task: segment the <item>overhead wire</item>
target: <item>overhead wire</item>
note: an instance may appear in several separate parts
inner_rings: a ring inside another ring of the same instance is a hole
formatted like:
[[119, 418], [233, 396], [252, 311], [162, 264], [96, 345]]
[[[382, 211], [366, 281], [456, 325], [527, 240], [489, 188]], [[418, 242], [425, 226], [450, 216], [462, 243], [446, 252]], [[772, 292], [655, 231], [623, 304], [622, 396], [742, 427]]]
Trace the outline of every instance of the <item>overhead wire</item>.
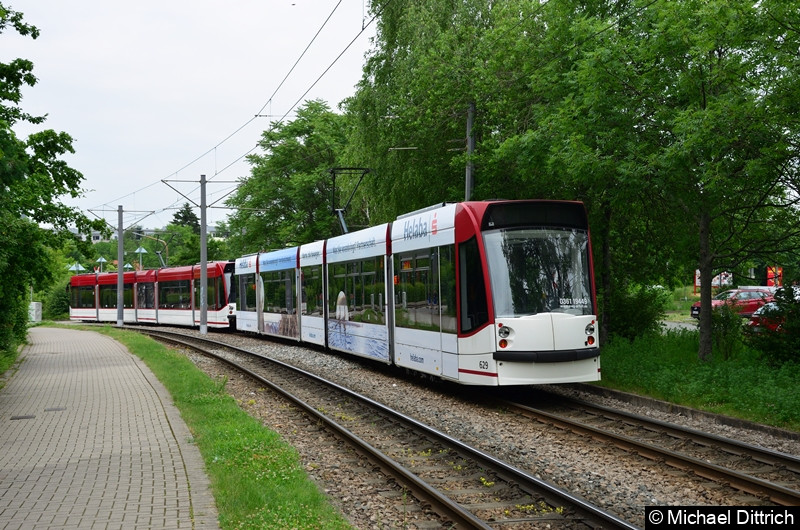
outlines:
[[[256, 119], [260, 117], [261, 112], [267, 107], [282, 87], [331, 19], [340, 6], [343, 0], [339, 0], [298, 58], [261, 109], [244, 123], [220, 141], [213, 147], [204, 152], [168, 176], [173, 176], [188, 168], [220, 147], [235, 136]], [[163, 179], [159, 180], [94, 208], [96, 210], [107, 207], [111, 208], [110, 203], [117, 202], [162, 183]], [[352, 41], [348, 44], [344, 50], [325, 71], [325, 74], [353, 44], [365, 30], [362, 24], [362, 29]], [[214, 176], [226, 170], [246, 156], [256, 148], [258, 143], [253, 148], [238, 157], [221, 171], [217, 171]], [[324, 72], [304, 94], [308, 93], [319, 81], [324, 76]], [[281, 117], [281, 121], [287, 117], [298, 103], [297, 103]], [[171, 208], [180, 201], [177, 201], [161, 211]]]
[[[393, 0], [387, 0], [384, 4], [366, 24], [362, 24], [362, 28], [328, 66], [278, 120], [272, 122], [271, 126], [265, 133], [273, 132], [278, 125], [283, 122], [286, 118], [303, 100], [307, 95], [322, 79], [330, 70], [353, 45], [361, 36], [371, 24], [375, 21], [385, 8]], [[226, 171], [258, 148], [260, 144], [256, 143], [252, 148], [240, 155], [212, 176], [207, 179], [207, 182], [212, 180], [218, 175]], [[277, 92], [277, 88], [268, 101], [259, 112], [263, 111]], [[173, 208], [180, 200], [179, 199], [166, 208]], [[333, 13], [326, 19], [325, 23], [326, 25]], [[310, 46], [310, 44], [303, 53], [304, 55]], [[286, 79], [285, 77], [280, 86], [282, 86]], [[230, 195], [233, 191], [229, 191], [226, 195]], [[338, 8], [341, 1], [335, 6]], [[291, 68], [293, 70], [297, 63]], [[319, 30], [314, 38], [319, 34]]]

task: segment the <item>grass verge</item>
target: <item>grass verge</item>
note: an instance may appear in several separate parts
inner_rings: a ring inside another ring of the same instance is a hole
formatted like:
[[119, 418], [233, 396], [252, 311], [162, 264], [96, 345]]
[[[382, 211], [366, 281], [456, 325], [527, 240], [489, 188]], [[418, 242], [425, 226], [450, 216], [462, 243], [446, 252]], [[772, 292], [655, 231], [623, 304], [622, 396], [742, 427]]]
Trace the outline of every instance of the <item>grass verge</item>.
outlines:
[[226, 392], [225, 381], [211, 379], [182, 354], [172, 351], [148, 337], [108, 326], [103, 328], [90, 328], [106, 334], [122, 343], [132, 352], [142, 359], [169, 391], [204, 459], [219, 514], [220, 526], [225, 529], [270, 528], [285, 528], [344, 529], [350, 526], [308, 477], [294, 448], [287, 444], [275, 433], [244, 412]]
[[693, 330], [676, 330], [664, 334], [641, 337], [633, 341], [615, 340], [604, 346], [602, 352], [602, 386], [649, 396], [666, 401], [716, 413], [724, 414], [778, 427], [800, 431], [800, 387], [796, 384], [800, 377], [800, 364], [786, 364], [780, 367], [773, 367], [762, 361], [755, 352], [744, 347], [729, 359], [724, 360], [716, 356], [711, 361], [702, 361], [698, 359], [699, 339], [698, 332]]

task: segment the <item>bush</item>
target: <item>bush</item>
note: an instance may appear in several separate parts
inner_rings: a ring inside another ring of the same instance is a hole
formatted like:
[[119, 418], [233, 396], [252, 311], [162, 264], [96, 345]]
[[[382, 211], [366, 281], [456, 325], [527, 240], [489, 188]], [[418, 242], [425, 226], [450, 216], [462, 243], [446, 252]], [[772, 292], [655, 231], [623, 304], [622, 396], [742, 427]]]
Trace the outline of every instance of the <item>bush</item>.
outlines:
[[21, 297], [15, 297], [12, 299], [4, 301], [5, 309], [0, 315], [0, 352], [9, 352], [25, 341], [27, 334], [28, 319], [29, 319], [27, 298]]
[[797, 382], [800, 377], [800, 363], [791, 363], [778, 367], [770, 366], [752, 350], [744, 347], [733, 359], [725, 360], [718, 355], [708, 361], [698, 360], [699, 335], [697, 330], [677, 330], [645, 335], [633, 341], [615, 339], [603, 346], [602, 363], [602, 385], [650, 396], [691, 407], [743, 418], [758, 422], [796, 430], [800, 427], [800, 409], [797, 405]]
[[743, 338], [743, 324], [742, 317], [730, 306], [726, 304], [712, 310], [712, 334], [715, 351], [725, 360], [731, 359], [738, 353], [742, 351], [744, 345]]
[[44, 294], [42, 302], [43, 318], [49, 320], [61, 320], [69, 317], [69, 307], [70, 301], [67, 287], [69, 283], [69, 279], [53, 284]]
[[660, 287], [649, 287], [643, 286], [627, 289], [620, 289], [609, 299], [606, 308], [610, 314], [609, 327], [610, 335], [623, 337], [630, 340], [652, 332], [660, 332], [661, 322], [664, 318], [667, 305], [671, 298], [671, 293], [667, 290]]

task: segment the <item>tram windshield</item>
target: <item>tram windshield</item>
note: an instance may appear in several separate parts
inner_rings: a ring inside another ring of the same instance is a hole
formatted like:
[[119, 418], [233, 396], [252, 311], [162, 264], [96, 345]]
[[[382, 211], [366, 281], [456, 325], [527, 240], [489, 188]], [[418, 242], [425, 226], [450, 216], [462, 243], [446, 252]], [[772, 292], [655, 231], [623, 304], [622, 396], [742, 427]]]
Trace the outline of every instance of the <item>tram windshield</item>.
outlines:
[[588, 231], [579, 229], [546, 227], [540, 228], [504, 229], [484, 232], [484, 239], [496, 317], [516, 317], [548, 312], [558, 312], [576, 315], [590, 315], [593, 310], [589, 263]]

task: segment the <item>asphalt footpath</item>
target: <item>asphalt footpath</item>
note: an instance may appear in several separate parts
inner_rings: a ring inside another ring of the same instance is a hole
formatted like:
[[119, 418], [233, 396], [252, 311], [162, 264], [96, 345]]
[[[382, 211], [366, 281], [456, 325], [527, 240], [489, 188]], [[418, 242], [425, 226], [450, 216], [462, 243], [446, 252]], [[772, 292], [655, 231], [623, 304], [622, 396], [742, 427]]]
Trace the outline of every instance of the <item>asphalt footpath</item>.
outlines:
[[199, 451], [191, 442], [191, 435], [166, 390], [142, 361], [113, 339], [92, 331], [38, 327], [30, 329], [28, 344], [21, 350], [21, 363], [2, 375], [5, 385], [0, 391], [0, 529], [132, 529], [219, 529], [217, 512]]

